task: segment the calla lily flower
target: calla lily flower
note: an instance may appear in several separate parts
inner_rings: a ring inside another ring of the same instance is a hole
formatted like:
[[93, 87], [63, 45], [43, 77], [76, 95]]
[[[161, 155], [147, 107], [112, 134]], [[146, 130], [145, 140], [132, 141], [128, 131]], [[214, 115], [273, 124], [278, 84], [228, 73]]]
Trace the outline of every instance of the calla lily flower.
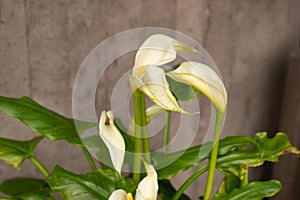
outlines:
[[115, 126], [113, 113], [110, 111], [106, 112], [102, 111], [100, 118], [99, 127], [99, 135], [102, 139], [107, 147], [109, 151], [113, 166], [119, 173], [121, 173], [121, 169], [124, 161], [125, 151], [125, 143], [123, 137], [117, 127]]
[[[157, 198], [158, 187], [157, 174], [153, 166], [145, 162], [144, 163], [147, 172], [147, 176], [141, 180], [136, 190], [136, 193], [135, 200], [156, 200]], [[127, 193], [127, 192], [121, 189], [117, 189], [119, 190], [116, 190], [110, 195], [109, 200], [133, 200], [131, 193]]]
[[204, 64], [196, 62], [184, 62], [175, 70], [167, 73], [168, 76], [176, 81], [184, 83], [192, 86], [198, 90], [206, 96], [212, 102], [216, 109], [220, 112], [225, 112], [227, 103], [227, 93], [224, 85], [222, 81], [219, 77], [211, 68]]
[[155, 34], [146, 39], [138, 51], [135, 58], [135, 63], [133, 69], [133, 75], [130, 79], [131, 86], [133, 90], [139, 89], [158, 105], [167, 110], [175, 111], [180, 112], [184, 112], [182, 108], [178, 104], [175, 98], [171, 92], [163, 70], [157, 67], [157, 66], [165, 64], [175, 60], [176, 56], [176, 52], [189, 51], [196, 52], [196, 50], [191, 47], [168, 36], [160, 34]]
[[135, 63], [134, 67], [137, 67], [149, 65], [162, 65], [170, 62], [176, 59], [176, 52], [188, 51], [193, 52], [197, 52], [197, 50], [193, 48], [186, 44], [176, 40], [168, 36], [161, 34], [154, 34], [145, 40], [141, 47], [139, 49], [136, 55], [135, 59]]
[[165, 75], [165, 73], [161, 68], [150, 66], [146, 67], [141, 67], [144, 68], [144, 73], [140, 76], [130, 76], [129, 80], [133, 91], [137, 89], [138, 89], [148, 96], [150, 99], [158, 105], [167, 110], [177, 111], [180, 112], [184, 112], [178, 104], [177, 100], [176, 99], [171, 92], [169, 88], [169, 85], [167, 81]]

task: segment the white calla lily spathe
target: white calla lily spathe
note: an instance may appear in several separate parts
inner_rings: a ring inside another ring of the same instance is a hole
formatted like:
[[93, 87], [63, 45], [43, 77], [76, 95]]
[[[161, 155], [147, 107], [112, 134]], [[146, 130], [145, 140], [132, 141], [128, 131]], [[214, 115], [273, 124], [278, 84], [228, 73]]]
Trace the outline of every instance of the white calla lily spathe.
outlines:
[[144, 160], [144, 164], [147, 172], [147, 176], [141, 180], [136, 191], [136, 195], [135, 199], [138, 200], [156, 200], [157, 198], [158, 187], [158, 183], [157, 178], [158, 180], [157, 174], [153, 166], [149, 164], [147, 164]]
[[112, 111], [107, 111], [109, 112], [102, 111], [100, 118], [99, 125], [99, 135], [107, 147], [114, 167], [120, 174], [121, 172], [122, 166], [124, 161], [125, 153], [125, 143], [123, 137], [117, 127], [115, 126], [114, 121], [114, 117]]
[[[144, 161], [144, 164], [147, 172], [147, 176], [142, 179], [138, 185], [137, 189], [136, 190], [135, 200], [157, 200], [158, 187], [157, 174], [153, 166], [149, 164]], [[132, 194], [125, 191], [121, 189], [117, 189], [119, 190], [116, 190], [110, 195], [109, 200], [133, 200]]]
[[131, 86], [133, 91], [138, 89], [148, 96], [148, 97], [158, 105], [167, 110], [175, 111], [180, 112], [184, 112], [182, 108], [178, 104], [175, 97], [174, 97], [169, 88], [169, 85], [165, 76], [165, 72], [161, 69], [157, 67], [175, 60], [177, 52], [186, 51], [196, 52], [196, 50], [191, 47], [168, 36], [160, 34], [155, 34], [146, 39], [142, 45], [139, 49], [136, 55], [133, 70], [133, 75], [130, 79]]
[[219, 77], [211, 68], [204, 64], [196, 62], [184, 62], [175, 70], [167, 73], [167, 76], [175, 80], [192, 86], [198, 90], [206, 96], [211, 101], [218, 111], [225, 112], [227, 103], [227, 94], [226, 89], [222, 81]]
[[134, 67], [137, 67], [149, 65], [162, 65], [170, 62], [174, 60], [175, 60], [177, 51], [178, 52], [187, 51], [193, 52], [197, 52], [197, 50], [193, 48], [186, 44], [176, 40], [168, 36], [161, 34], [154, 34], [146, 39], [141, 46], [138, 51], [135, 58], [135, 63]]
[[167, 110], [175, 111], [180, 112], [184, 112], [179, 105], [169, 88], [169, 85], [167, 81], [165, 76], [165, 72], [160, 68], [152, 66], [148, 66], [146, 67], [142, 66], [143, 69], [144, 67], [144, 72], [140, 77], [138, 76], [130, 76], [129, 80], [133, 91], [137, 89], [141, 91], [146, 95], [154, 102], [158, 105]]

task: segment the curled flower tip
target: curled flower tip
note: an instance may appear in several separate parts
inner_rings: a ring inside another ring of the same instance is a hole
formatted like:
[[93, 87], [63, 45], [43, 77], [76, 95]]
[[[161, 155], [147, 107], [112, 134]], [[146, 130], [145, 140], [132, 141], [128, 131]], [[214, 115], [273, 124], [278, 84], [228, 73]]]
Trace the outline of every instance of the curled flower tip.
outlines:
[[114, 167], [119, 173], [121, 173], [121, 169], [124, 161], [125, 153], [125, 143], [123, 137], [117, 127], [115, 126], [113, 113], [110, 111], [106, 112], [102, 111], [100, 118], [99, 125], [99, 135], [105, 144], [109, 151], [110, 156]]
[[222, 80], [219, 77], [211, 68], [204, 64], [196, 62], [183, 62], [176, 70], [168, 72], [167, 75], [168, 76], [176, 81], [184, 83], [192, 86], [206, 96], [212, 103], [219, 112], [225, 112], [227, 104], [227, 92]]
[[178, 41], [171, 37], [161, 34], [154, 34], [146, 39], [139, 49], [136, 55], [135, 59], [135, 63], [134, 67], [136, 67], [148, 65], [163, 65], [172, 61], [176, 59], [176, 53], [184, 51], [197, 52], [197, 50], [182, 42]]

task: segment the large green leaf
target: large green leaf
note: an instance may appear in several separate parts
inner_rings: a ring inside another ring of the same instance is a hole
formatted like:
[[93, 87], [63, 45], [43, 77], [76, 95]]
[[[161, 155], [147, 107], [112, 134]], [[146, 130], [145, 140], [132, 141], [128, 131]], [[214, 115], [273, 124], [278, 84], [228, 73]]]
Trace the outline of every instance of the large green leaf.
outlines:
[[281, 188], [281, 185], [279, 181], [273, 180], [269, 180], [271, 181], [259, 182], [253, 182], [244, 187], [243, 187], [239, 189], [234, 189], [232, 192], [225, 196], [219, 197], [217, 196], [212, 199], [215, 200], [261, 200], [266, 197], [270, 197], [275, 195]]
[[32, 156], [34, 148], [35, 148], [37, 144], [41, 141], [42, 137], [40, 136], [28, 141], [21, 141], [13, 140], [5, 138], [0, 138], [0, 160], [4, 161], [4, 162], [13, 166], [18, 169], [19, 169], [22, 163], [26, 158], [30, 158]]
[[34, 131], [39, 133], [48, 139], [53, 141], [62, 140], [66, 140], [70, 143], [76, 145], [81, 145], [81, 142], [77, 132], [78, 130], [81, 131], [95, 125], [92, 123], [76, 121], [76, 127], [73, 119], [67, 118], [59, 114], [44, 107], [28, 97], [15, 98], [11, 98], [5, 97], [0, 96], [0, 110], [12, 117], [18, 119]]
[[114, 190], [119, 189], [123, 189], [129, 192], [133, 192], [135, 186], [132, 182], [127, 180], [119, 175], [116, 171], [109, 169], [98, 171], [99, 172], [88, 173], [84, 175], [80, 175], [69, 172], [62, 168], [58, 166], [56, 166], [53, 172], [48, 176], [46, 181], [54, 191], [58, 191], [63, 197], [64, 199], [79, 200], [92, 199], [107, 200], [110, 195]]
[[[158, 175], [159, 179], [169, 179], [182, 172], [190, 168], [191, 167], [198, 165], [200, 163], [208, 157], [208, 155], [199, 156], [199, 151], [201, 147], [201, 145], [200, 145], [188, 149], [184, 151], [174, 152], [176, 153], [166, 154], [161, 152], [155, 153], [152, 156], [153, 165], [154, 165], [157, 170]], [[209, 142], [208, 144], [204, 144], [204, 148], [210, 149], [211, 148], [211, 144]]]
[[217, 168], [221, 171], [225, 173], [232, 173], [240, 177], [239, 171], [242, 166], [256, 167], [262, 165], [266, 161], [277, 162], [279, 157], [285, 153], [289, 153], [300, 154], [296, 147], [292, 146], [288, 138], [285, 134], [280, 132], [276, 134], [273, 138], [268, 138], [266, 132], [260, 132], [255, 135], [254, 142], [251, 142], [252, 146], [246, 145], [242, 148], [235, 148], [231, 150], [231, 151], [224, 155], [220, 155], [217, 160]]
[[44, 180], [29, 178], [13, 178], [15, 179], [10, 179], [3, 182], [0, 186], [0, 191], [5, 194], [9, 196], [10, 200], [12, 198], [26, 200], [44, 200], [50, 193], [51, 192], [49, 188], [46, 184]]
[[[252, 167], [261, 165], [265, 161], [277, 162], [279, 156], [285, 153], [290, 153], [299, 154], [299, 152], [296, 148], [292, 146], [287, 137], [284, 133], [279, 133], [273, 138], [267, 138], [267, 133], [257, 133], [254, 139], [247, 136], [232, 136], [224, 138], [220, 141], [217, 164], [217, 168], [224, 173], [232, 173], [241, 178], [242, 179], [244, 174], [240, 174], [241, 167], [246, 166]], [[168, 179], [194, 166], [196, 166], [209, 157], [208, 151], [211, 149], [211, 143], [206, 143], [206, 144], [193, 147], [186, 150], [169, 154], [161, 153], [154, 153], [152, 156], [153, 163], [158, 172], [159, 179]]]
[[[159, 179], [169, 179], [182, 172], [192, 167], [196, 166], [209, 157], [209, 151], [211, 148], [212, 143], [206, 143], [206, 144], [193, 147], [186, 150], [173, 153], [169, 154], [161, 153], [154, 153], [152, 157], [153, 163], [158, 172]], [[246, 146], [250, 143], [253, 139], [247, 136], [232, 136], [224, 139], [220, 141], [219, 152], [220, 155], [224, 155], [230, 152], [234, 148]]]

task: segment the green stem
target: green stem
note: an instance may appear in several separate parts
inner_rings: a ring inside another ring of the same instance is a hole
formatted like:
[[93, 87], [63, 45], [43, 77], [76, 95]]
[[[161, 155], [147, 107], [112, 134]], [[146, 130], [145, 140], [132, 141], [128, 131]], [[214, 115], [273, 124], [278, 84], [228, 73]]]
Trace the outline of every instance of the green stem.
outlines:
[[97, 168], [91, 155], [85, 147], [81, 147], [83, 152], [85, 156], [88, 161], [89, 164], [92, 171], [96, 171], [97, 169]]
[[168, 110], [166, 110], [166, 119], [164, 133], [164, 152], [167, 153], [168, 153], [168, 146], [170, 138], [170, 124], [171, 112]]
[[145, 159], [148, 162], [150, 162], [150, 149], [148, 137], [147, 122], [146, 110], [145, 99], [144, 94], [137, 90], [133, 93], [134, 99], [134, 126], [135, 146], [134, 167], [134, 172], [133, 177], [136, 182], [139, 182], [140, 178], [141, 166], [141, 155], [142, 151], [141, 146], [141, 138], [142, 136], [143, 147]]
[[213, 185], [214, 177], [215, 170], [218, 152], [219, 143], [219, 139], [221, 132], [223, 120], [224, 113], [218, 112], [217, 110], [216, 117], [216, 121], [214, 133], [213, 148], [210, 157], [208, 175], [206, 185], [206, 187], [204, 197], [203, 199], [205, 200], [209, 200], [210, 198]]
[[141, 151], [141, 127], [140, 129], [141, 121], [141, 110], [140, 108], [142, 103], [141, 92], [140, 93], [137, 89], [133, 94], [134, 98], [134, 122], [133, 126], [134, 134], [134, 153], [135, 151], [134, 158], [134, 170], [133, 179], [137, 182], [141, 181], [140, 180], [141, 164], [141, 157], [140, 159]]
[[146, 109], [145, 99], [144, 94], [141, 94], [141, 108], [140, 106], [141, 112], [141, 124], [142, 132], [143, 140], [142, 138], [143, 144], [143, 146], [145, 159], [149, 164], [150, 162], [150, 148], [148, 136], [147, 120]]
[[34, 165], [47, 177], [48, 177], [50, 173], [49, 172], [46, 168], [36, 157], [32, 155], [30, 158], [29, 158]]
[[184, 182], [174, 195], [174, 196], [172, 200], [178, 200], [186, 189], [187, 189], [187, 187], [201, 175], [206, 171], [208, 170], [208, 165], [206, 165], [204, 166], [198, 170]]

